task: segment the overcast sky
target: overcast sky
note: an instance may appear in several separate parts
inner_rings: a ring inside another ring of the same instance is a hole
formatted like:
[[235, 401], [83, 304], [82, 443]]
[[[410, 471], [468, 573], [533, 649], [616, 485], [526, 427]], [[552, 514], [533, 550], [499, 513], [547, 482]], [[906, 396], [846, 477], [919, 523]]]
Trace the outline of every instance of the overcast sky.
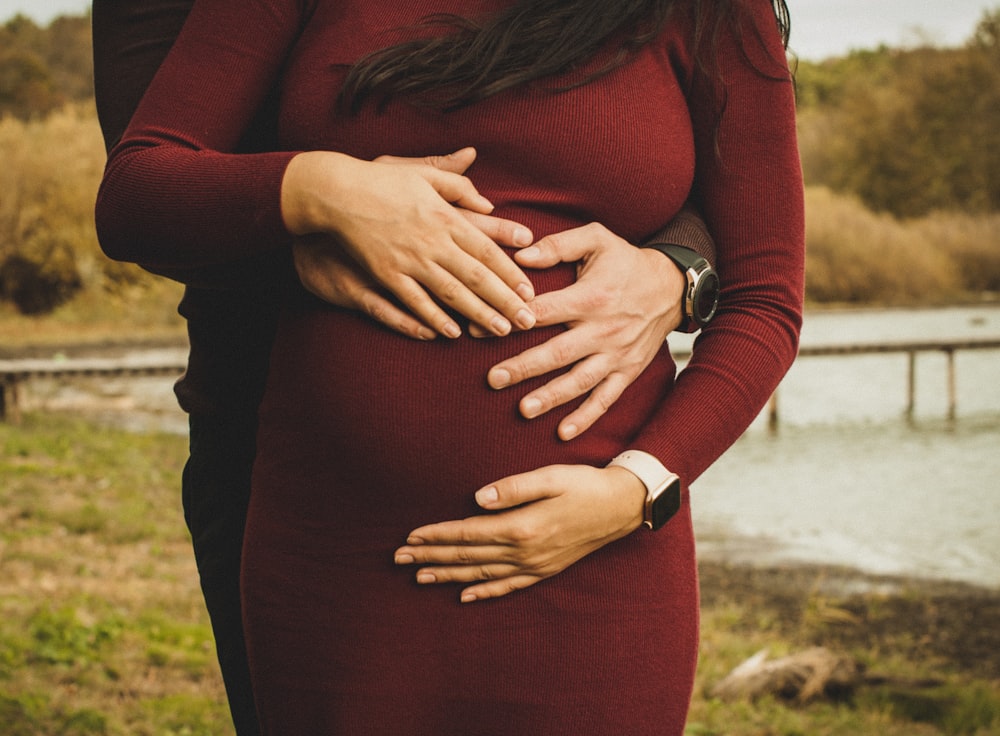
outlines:
[[[802, 59], [815, 60], [844, 54], [853, 49], [871, 49], [883, 44], [899, 47], [926, 40], [939, 45], [958, 45], [967, 40], [986, 9], [1000, 7], [1000, 0], [865, 0], [788, 0], [792, 19], [792, 49]], [[89, 0], [0, 0], [0, 22], [20, 12], [45, 25], [59, 14], [84, 12], [89, 6]]]

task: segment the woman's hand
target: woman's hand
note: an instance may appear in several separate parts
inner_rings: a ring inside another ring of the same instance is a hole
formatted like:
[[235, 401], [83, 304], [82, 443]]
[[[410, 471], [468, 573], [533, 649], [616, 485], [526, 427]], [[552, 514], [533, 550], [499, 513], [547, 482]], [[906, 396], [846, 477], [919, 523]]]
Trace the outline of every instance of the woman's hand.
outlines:
[[[299, 235], [319, 233], [337, 235], [349, 255], [420, 320], [445, 336], [458, 337], [462, 330], [432, 296], [498, 336], [509, 333], [513, 324], [525, 330], [533, 326], [536, 318], [527, 304], [535, 294], [528, 278], [491, 238], [459, 211], [458, 207], [479, 216], [489, 215], [493, 208], [465, 176], [427, 164], [401, 163], [397, 160], [364, 161], [333, 152], [316, 151], [297, 155], [287, 167], [281, 191], [282, 213], [289, 231]], [[475, 154], [470, 148], [457, 153], [471, 164]]]
[[684, 277], [670, 259], [652, 249], [638, 249], [597, 223], [551, 235], [516, 254], [516, 261], [529, 268], [548, 268], [560, 262], [580, 261], [577, 282], [566, 288], [537, 296], [531, 306], [539, 325], [566, 324], [567, 330], [542, 344], [495, 365], [488, 373], [488, 382], [494, 389], [503, 389], [554, 370], [573, 367], [522, 398], [519, 409], [526, 418], [534, 418], [589, 392], [583, 403], [560, 422], [558, 435], [568, 441], [582, 433], [604, 414], [655, 357], [668, 334], [680, 324]]
[[[292, 246], [293, 261], [301, 283], [311, 293], [330, 304], [365, 313], [375, 321], [413, 339], [432, 340], [437, 334], [396, 303], [385, 290], [348, 255], [339, 239], [328, 235], [301, 236]], [[496, 243], [513, 247], [529, 244], [534, 237], [527, 228], [513, 221], [460, 209], [460, 213], [471, 223]], [[473, 149], [463, 149], [452, 154], [419, 158], [383, 156], [374, 160], [381, 162], [433, 168], [458, 174], [463, 173], [476, 157]]]
[[410, 532], [406, 545], [395, 551], [395, 563], [402, 565], [420, 565], [415, 577], [420, 584], [449, 583], [476, 583], [462, 590], [462, 603], [502, 596], [559, 573], [591, 552], [634, 531], [642, 522], [646, 489], [636, 476], [619, 466], [600, 469], [584, 465], [555, 465], [505, 478], [477, 491], [476, 501], [484, 510], [497, 512], [424, 526]]

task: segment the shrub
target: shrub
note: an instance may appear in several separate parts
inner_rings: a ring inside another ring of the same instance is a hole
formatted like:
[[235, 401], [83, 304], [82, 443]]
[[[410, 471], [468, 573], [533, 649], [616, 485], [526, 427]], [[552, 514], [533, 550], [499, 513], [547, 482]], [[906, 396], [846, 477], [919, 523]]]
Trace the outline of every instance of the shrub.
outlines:
[[895, 304], [945, 302], [955, 298], [963, 289], [957, 265], [948, 252], [937, 246], [918, 224], [901, 222], [886, 214], [876, 214], [867, 209], [855, 198], [836, 194], [825, 188], [809, 187], [806, 200], [807, 295], [811, 302], [829, 302]]
[[93, 206], [106, 158], [93, 104], [68, 106], [43, 119], [22, 121], [9, 117], [0, 120], [0, 190], [4, 195], [0, 200], [0, 299], [12, 302], [24, 314], [48, 313], [83, 289], [116, 291], [147, 279], [137, 267], [113, 263], [100, 252], [93, 221]]
[[918, 229], [935, 248], [949, 254], [958, 269], [964, 288], [972, 292], [987, 292], [1000, 293], [1000, 214], [973, 216], [957, 212], [938, 212], [913, 222], [913, 227]]

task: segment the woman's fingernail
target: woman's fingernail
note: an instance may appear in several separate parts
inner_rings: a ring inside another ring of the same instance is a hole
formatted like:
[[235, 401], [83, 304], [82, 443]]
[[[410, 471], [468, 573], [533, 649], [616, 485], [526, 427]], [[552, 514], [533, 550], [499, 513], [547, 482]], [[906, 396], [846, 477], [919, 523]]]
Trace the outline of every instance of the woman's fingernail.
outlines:
[[437, 580], [436, 576], [432, 573], [427, 571], [421, 571], [416, 575], [416, 579], [418, 583], [423, 584], [435, 583]]
[[443, 331], [446, 336], [450, 338], [457, 338], [461, 336], [461, 331], [457, 324], [453, 322], [448, 322], [443, 327]]
[[526, 309], [520, 309], [515, 316], [517, 324], [523, 329], [530, 329], [536, 324], [536, 317], [532, 312]]
[[572, 424], [568, 424], [563, 427], [561, 431], [561, 436], [564, 441], [572, 440], [578, 433], [578, 427]]
[[394, 559], [396, 564], [405, 565], [411, 564], [415, 561], [414, 557], [410, 554], [405, 553], [401, 553], [396, 555]]
[[[511, 330], [511, 325], [509, 321], [504, 318], [496, 315], [491, 321], [491, 326], [495, 333], [502, 335], [507, 335]], [[520, 313], [518, 313], [518, 317], [520, 317]]]
[[477, 599], [476, 595], [472, 593], [463, 593], [461, 596], [461, 603], [468, 603], [475, 602]]
[[535, 298], [535, 292], [530, 283], [521, 283], [516, 287], [515, 292], [521, 299], [527, 302]]
[[515, 229], [513, 236], [513, 241], [516, 246], [527, 246], [531, 244], [533, 239], [531, 231], [530, 231], [525, 228], [519, 227]]
[[540, 400], [534, 398], [530, 398], [523, 401], [522, 406], [522, 413], [525, 417], [530, 418], [534, 417], [538, 413], [542, 406], [542, 404]]
[[498, 490], [494, 487], [487, 487], [476, 492], [475, 497], [478, 505], [482, 507], [487, 507], [496, 503], [499, 497]]
[[495, 389], [500, 389], [510, 385], [511, 379], [510, 373], [504, 369], [494, 369], [489, 372], [488, 377], [489, 384]]

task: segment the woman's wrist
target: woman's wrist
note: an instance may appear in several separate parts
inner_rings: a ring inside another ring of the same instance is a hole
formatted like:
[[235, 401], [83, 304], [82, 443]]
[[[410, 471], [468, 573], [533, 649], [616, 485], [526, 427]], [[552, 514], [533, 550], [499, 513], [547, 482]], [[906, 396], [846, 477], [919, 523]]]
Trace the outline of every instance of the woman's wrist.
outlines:
[[348, 179], [344, 173], [346, 167], [359, 161], [341, 153], [322, 151], [312, 151], [298, 154], [293, 157], [286, 168], [281, 187], [281, 213], [286, 227], [293, 235], [305, 235], [320, 232], [336, 232], [334, 214], [329, 203], [343, 201], [342, 182]]
[[643, 525], [646, 496], [647, 492], [644, 484], [638, 477], [625, 468], [617, 466], [610, 466], [605, 468], [612, 480], [614, 491], [614, 497], [618, 501], [616, 517], [620, 517], [623, 531], [627, 535]]

